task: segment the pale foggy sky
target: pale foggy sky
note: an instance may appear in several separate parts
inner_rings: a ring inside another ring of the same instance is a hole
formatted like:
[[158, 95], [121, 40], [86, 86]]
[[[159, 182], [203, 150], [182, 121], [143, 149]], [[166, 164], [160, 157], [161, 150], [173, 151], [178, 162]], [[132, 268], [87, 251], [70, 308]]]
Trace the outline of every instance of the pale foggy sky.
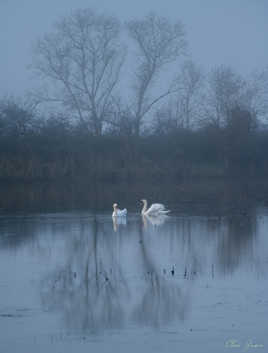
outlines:
[[268, 0], [0, 0], [0, 98], [5, 94], [23, 95], [34, 85], [31, 72], [27, 67], [31, 62], [31, 48], [34, 41], [45, 33], [51, 31], [53, 23], [60, 17], [69, 14], [72, 9], [89, 7], [96, 10], [117, 16], [122, 22], [134, 17], [141, 17], [152, 11], [172, 19], [180, 19], [185, 26], [190, 52], [194, 61], [207, 70], [219, 64], [231, 65], [238, 72], [246, 74], [256, 69], [261, 69], [268, 65]]

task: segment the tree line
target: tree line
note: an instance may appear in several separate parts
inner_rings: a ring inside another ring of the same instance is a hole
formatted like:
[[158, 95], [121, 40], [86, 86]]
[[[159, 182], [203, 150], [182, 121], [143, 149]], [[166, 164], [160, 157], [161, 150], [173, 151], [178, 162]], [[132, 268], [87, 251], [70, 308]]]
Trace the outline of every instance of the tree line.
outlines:
[[268, 130], [264, 128], [260, 129], [255, 117], [249, 112], [237, 107], [231, 110], [225, 126], [219, 127], [212, 124], [208, 124], [197, 129], [192, 129], [174, 125], [167, 120], [166, 125], [155, 123], [154, 129], [140, 136], [132, 135], [107, 130], [102, 136], [96, 136], [84, 128], [83, 124], [72, 124], [68, 118], [60, 114], [46, 118], [34, 114], [29, 108], [11, 100], [0, 103], [0, 178], [8, 180], [14, 179], [25, 180], [72, 178], [82, 178], [109, 182], [146, 180], [159, 181], [168, 180], [179, 181], [193, 177], [220, 177], [246, 175], [250, 176], [267, 175], [268, 169], [267, 157], [268, 143]]

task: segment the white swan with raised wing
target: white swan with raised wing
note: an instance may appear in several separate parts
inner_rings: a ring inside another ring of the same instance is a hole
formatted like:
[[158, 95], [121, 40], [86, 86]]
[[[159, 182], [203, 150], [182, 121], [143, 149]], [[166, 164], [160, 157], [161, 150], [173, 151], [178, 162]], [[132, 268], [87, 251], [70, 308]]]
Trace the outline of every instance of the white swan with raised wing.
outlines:
[[117, 203], [114, 203], [113, 206], [113, 210], [114, 210], [112, 214], [112, 217], [123, 217], [127, 215], [127, 209], [125, 208], [121, 210], [118, 207]]
[[141, 212], [142, 215], [153, 216], [157, 216], [166, 214], [170, 212], [170, 211], [166, 209], [164, 205], [159, 203], [156, 203], [152, 204], [147, 210], [148, 204], [146, 199], [142, 199], [141, 201], [143, 202], [143, 208]]

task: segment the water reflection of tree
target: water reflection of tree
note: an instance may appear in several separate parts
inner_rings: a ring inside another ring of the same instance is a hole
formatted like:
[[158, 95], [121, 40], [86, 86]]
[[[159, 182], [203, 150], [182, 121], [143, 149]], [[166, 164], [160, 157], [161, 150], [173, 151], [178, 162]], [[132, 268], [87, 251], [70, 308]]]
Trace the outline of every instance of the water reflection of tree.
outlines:
[[36, 245], [35, 235], [38, 229], [38, 225], [33, 223], [25, 216], [18, 217], [14, 217], [10, 216], [11, 217], [4, 217], [1, 219], [0, 230], [0, 249], [19, 249], [23, 246], [32, 246]]
[[[139, 325], [158, 327], [180, 320], [184, 320], [190, 309], [192, 284], [196, 278], [209, 274], [205, 271], [211, 269], [213, 279], [218, 268], [226, 273], [232, 273], [244, 261], [248, 260], [253, 245], [256, 223], [256, 214], [219, 219], [197, 219], [186, 217], [167, 222], [158, 227], [150, 223], [144, 224], [142, 218], [128, 219], [127, 225], [119, 225], [114, 232], [112, 220], [101, 220], [81, 221], [75, 232], [65, 239], [61, 264], [42, 281], [42, 295], [43, 305], [48, 309], [62, 312], [65, 325], [70, 330], [89, 332], [97, 332], [107, 329], [124, 327], [129, 322]], [[217, 252], [215, 261], [215, 247]]]
[[225, 274], [229, 274], [235, 271], [244, 260], [247, 261], [253, 256], [253, 245], [255, 240], [256, 232], [256, 225], [257, 221], [256, 210], [249, 212], [251, 213], [240, 214], [229, 216], [223, 221], [222, 232], [220, 236], [220, 240], [218, 243], [217, 256], [218, 254], [218, 263], [220, 271]]
[[[188, 307], [188, 297], [180, 287], [177, 281], [169, 273], [165, 275], [159, 270], [157, 261], [150, 252], [144, 235], [144, 231], [141, 222], [137, 233], [136, 223], [132, 229], [131, 223], [128, 229], [129, 234], [122, 229], [115, 233], [112, 230], [112, 225], [99, 222], [95, 219], [90, 225], [81, 225], [79, 234], [66, 242], [66, 248], [65, 252], [66, 258], [63, 265], [52, 272], [42, 281], [42, 297], [43, 305], [49, 310], [60, 310], [64, 315], [63, 319], [68, 329], [99, 332], [97, 331], [109, 328], [118, 328], [124, 326], [128, 319], [140, 324], [157, 326], [163, 323], [169, 323], [176, 319], [183, 319]], [[123, 251], [129, 251], [133, 248], [135, 256], [132, 266], [136, 266], [134, 271], [129, 272], [128, 265]], [[137, 284], [141, 290], [137, 291]]]
[[143, 295], [141, 295], [140, 300], [133, 311], [133, 319], [142, 324], [159, 327], [162, 324], [167, 324], [177, 319], [185, 320], [184, 319], [189, 307], [189, 298], [188, 293], [180, 287], [176, 281], [171, 279], [175, 274], [173, 271], [171, 276], [168, 274], [172, 272], [159, 268], [157, 261], [150, 253], [150, 245], [147, 241], [146, 236], [146, 231], [149, 223], [154, 226], [162, 225], [167, 220], [167, 216], [164, 216], [162, 220], [161, 216], [158, 221], [149, 217], [143, 217], [143, 228], [140, 224], [139, 231], [141, 255], [143, 266], [146, 271], [145, 289]]
[[[88, 225], [81, 226], [80, 234], [76, 237], [67, 243], [66, 263], [62, 267], [57, 269], [45, 279], [42, 284], [42, 297], [44, 305], [51, 309], [60, 309], [64, 314], [64, 320], [68, 328], [72, 329], [89, 330], [97, 331], [101, 328], [122, 326], [123, 315], [123, 311], [121, 303], [122, 299], [121, 296], [127, 292], [127, 285], [122, 275], [120, 268], [115, 264], [114, 249], [110, 244], [105, 243], [105, 239], [109, 239], [108, 243], [111, 243], [110, 234], [106, 234], [105, 229], [98, 229], [102, 226], [95, 219], [91, 225], [91, 229], [88, 229]], [[110, 263], [109, 269], [105, 264]], [[117, 271], [113, 270], [117, 267]]]

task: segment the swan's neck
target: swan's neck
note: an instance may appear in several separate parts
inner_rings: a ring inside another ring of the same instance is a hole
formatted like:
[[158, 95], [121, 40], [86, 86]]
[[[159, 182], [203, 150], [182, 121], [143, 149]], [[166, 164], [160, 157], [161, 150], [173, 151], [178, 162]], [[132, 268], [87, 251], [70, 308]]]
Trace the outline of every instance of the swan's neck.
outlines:
[[142, 217], [144, 226], [145, 229], [147, 226], [147, 222], [148, 224], [147, 220], [147, 216], [143, 214], [142, 213]]
[[114, 216], [117, 216], [117, 207], [114, 207]]
[[144, 214], [146, 212], [147, 208], [147, 202], [145, 199], [144, 203], [143, 208], [141, 213]]

